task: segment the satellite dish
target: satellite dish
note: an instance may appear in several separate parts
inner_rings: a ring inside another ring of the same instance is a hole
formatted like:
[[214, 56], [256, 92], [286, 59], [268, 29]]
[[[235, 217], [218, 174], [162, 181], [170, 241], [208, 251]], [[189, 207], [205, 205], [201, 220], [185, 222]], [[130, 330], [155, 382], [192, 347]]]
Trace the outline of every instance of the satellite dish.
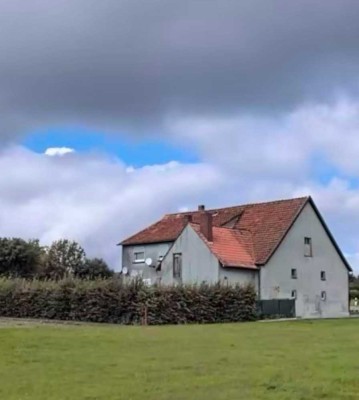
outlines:
[[127, 267], [123, 267], [122, 269], [122, 273], [125, 275], [129, 274], [128, 273], [128, 268]]
[[145, 261], [145, 264], [150, 267], [150, 265], [151, 267], [153, 262], [151, 258], [147, 258]]

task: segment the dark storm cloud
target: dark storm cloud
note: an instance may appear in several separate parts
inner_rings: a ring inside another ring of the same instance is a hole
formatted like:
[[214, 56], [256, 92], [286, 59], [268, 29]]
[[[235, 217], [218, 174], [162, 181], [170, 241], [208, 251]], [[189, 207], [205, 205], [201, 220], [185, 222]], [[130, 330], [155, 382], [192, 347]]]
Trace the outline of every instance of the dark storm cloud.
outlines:
[[156, 1], [84, 0], [65, 1], [33, 0], [27, 1], [14, 0], [0, 2], [0, 134], [10, 136], [16, 132], [50, 124], [79, 124], [111, 129], [130, 127], [157, 129], [165, 116], [194, 114], [219, 115], [236, 112], [283, 111], [304, 102], [329, 100], [338, 93], [349, 92], [355, 96], [358, 85], [359, 38], [359, 4], [358, 0], [286, 1], [255, 0], [195, 1], [161, 0]]

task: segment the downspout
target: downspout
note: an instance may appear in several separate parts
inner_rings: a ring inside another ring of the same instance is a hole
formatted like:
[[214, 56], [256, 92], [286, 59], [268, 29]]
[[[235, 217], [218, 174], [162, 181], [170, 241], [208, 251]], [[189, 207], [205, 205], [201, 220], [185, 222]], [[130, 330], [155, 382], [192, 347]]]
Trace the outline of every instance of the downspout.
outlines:
[[261, 267], [259, 267], [258, 276], [258, 300], [261, 300]]

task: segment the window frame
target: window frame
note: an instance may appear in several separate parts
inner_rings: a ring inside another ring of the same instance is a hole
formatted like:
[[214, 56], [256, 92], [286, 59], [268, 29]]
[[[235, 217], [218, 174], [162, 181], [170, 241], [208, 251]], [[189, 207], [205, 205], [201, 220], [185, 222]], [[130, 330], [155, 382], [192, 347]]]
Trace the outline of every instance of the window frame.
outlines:
[[292, 268], [291, 271], [291, 279], [298, 279], [298, 273], [296, 268]]
[[[313, 244], [312, 237], [307, 236], [305, 237], [304, 238], [304, 256], [309, 258], [313, 257]], [[307, 242], [308, 240], [308, 244]]]
[[[173, 278], [176, 279], [182, 279], [182, 253], [173, 253], [172, 262], [172, 268]], [[179, 262], [179, 264], [177, 260], [181, 260]]]
[[[144, 263], [146, 258], [145, 253], [145, 251], [143, 250], [141, 251], [134, 251], [134, 258], [133, 263], [137, 264]], [[136, 254], [137, 255], [139, 254], [143, 254], [143, 258], [136, 258]]]

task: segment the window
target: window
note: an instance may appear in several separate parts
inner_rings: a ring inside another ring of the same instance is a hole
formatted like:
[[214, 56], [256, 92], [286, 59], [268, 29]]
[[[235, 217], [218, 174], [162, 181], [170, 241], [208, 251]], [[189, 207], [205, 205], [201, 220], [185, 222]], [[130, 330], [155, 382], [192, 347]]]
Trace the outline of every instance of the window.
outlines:
[[174, 254], [173, 255], [173, 277], [176, 278], [181, 278], [182, 276], [182, 254], [178, 253]]
[[297, 291], [296, 290], [292, 290], [291, 295], [291, 296], [293, 299], [297, 299]]
[[293, 279], [297, 279], [297, 269], [291, 269], [291, 278]]
[[321, 271], [320, 276], [322, 281], [325, 281], [326, 279], [326, 272], [325, 271]]
[[134, 252], [134, 262], [137, 263], [143, 263], [145, 260], [145, 255], [144, 251], [139, 251], [141, 252]]
[[304, 240], [304, 253], [305, 257], [311, 257], [313, 256], [312, 247], [312, 238], [308, 237], [305, 237]]
[[321, 293], [321, 300], [324, 301], [326, 300], [326, 293], [327, 292], [323, 291]]

